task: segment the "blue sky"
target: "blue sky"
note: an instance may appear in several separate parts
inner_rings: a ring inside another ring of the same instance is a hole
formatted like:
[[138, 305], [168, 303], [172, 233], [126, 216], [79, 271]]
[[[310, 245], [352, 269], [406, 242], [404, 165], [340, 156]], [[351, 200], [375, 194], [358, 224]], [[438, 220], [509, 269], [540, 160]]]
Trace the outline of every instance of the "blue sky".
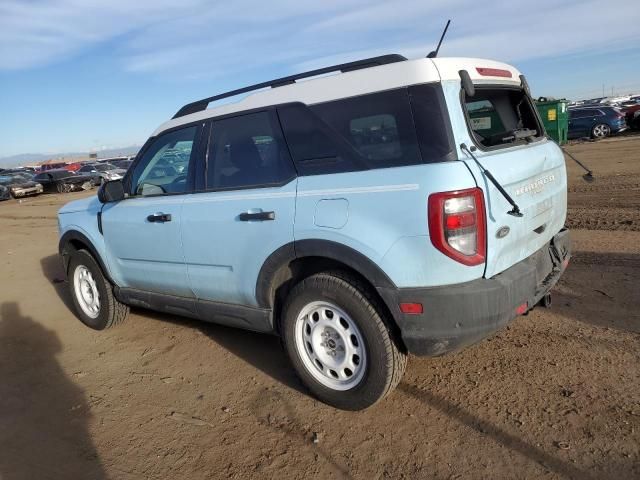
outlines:
[[223, 91], [312, 68], [384, 53], [401, 53], [413, 59], [427, 54], [434, 46], [447, 18], [454, 19], [440, 56], [479, 56], [513, 63], [527, 75], [535, 95], [575, 98], [601, 96], [603, 83], [606, 94], [640, 92], [640, 8], [636, 0], [590, 1], [540, 1], [480, 2], [472, 0], [409, 0], [397, 1], [327, 0], [308, 2], [297, 0], [238, 0], [232, 1], [180, 0], [0, 0], [0, 157], [23, 153], [49, 153], [96, 150], [143, 143], [156, 126], [168, 118], [184, 103]]

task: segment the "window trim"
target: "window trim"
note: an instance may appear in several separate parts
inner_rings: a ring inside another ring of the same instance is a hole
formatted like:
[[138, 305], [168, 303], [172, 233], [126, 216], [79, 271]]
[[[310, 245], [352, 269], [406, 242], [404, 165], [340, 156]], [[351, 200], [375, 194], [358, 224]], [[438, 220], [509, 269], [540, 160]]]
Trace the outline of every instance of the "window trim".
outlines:
[[486, 90], [497, 89], [517, 91], [523, 93], [528, 103], [534, 114], [534, 118], [538, 127], [539, 136], [529, 143], [525, 139], [508, 144], [496, 145], [488, 147], [483, 145], [476, 140], [471, 124], [471, 120], [466, 105], [466, 92], [461, 87], [459, 95], [461, 107], [465, 118], [465, 122], [469, 137], [475, 146], [481, 151], [486, 152], [490, 152], [502, 150], [509, 148], [525, 147], [529, 145], [543, 141], [547, 138], [547, 134], [542, 122], [538, 111], [532, 99], [522, 87], [502, 84], [484, 84], [475, 86], [475, 90]]
[[[197, 169], [198, 175], [196, 179], [196, 188], [191, 193], [195, 194], [202, 193], [228, 192], [253, 189], [272, 188], [279, 188], [288, 184], [299, 176], [297, 169], [284, 135], [277, 112], [277, 106], [260, 107], [218, 116], [207, 119], [205, 123], [206, 136], [201, 143], [204, 150], [204, 155], [199, 156], [198, 160], [200, 164]], [[209, 149], [214, 128], [213, 123], [219, 121], [258, 113], [267, 113], [271, 124], [274, 129], [274, 139], [282, 144], [286, 151], [288, 159], [292, 168], [292, 174], [288, 177], [279, 182], [264, 183], [231, 187], [207, 188], [207, 175], [209, 164]]]

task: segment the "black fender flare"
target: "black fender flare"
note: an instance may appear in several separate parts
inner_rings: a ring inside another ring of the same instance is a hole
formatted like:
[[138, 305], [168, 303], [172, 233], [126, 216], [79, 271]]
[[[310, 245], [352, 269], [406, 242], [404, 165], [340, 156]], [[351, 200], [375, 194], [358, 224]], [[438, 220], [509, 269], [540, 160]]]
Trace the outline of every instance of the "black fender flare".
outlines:
[[103, 273], [110, 283], [115, 285], [104, 262], [91, 241], [86, 235], [76, 230], [69, 230], [60, 238], [58, 247], [59, 253], [62, 259], [65, 275], [68, 275], [69, 256], [66, 250], [66, 246], [75, 240], [83, 244], [99, 265]]
[[330, 259], [342, 263], [366, 278], [376, 289], [381, 288], [395, 289], [397, 287], [384, 271], [366, 256], [354, 249], [343, 244], [327, 240], [319, 240], [308, 239], [288, 243], [277, 249], [266, 259], [261, 268], [256, 282], [256, 299], [259, 305], [264, 308], [272, 308], [271, 301], [273, 282], [278, 271], [294, 260], [306, 257], [316, 257]]

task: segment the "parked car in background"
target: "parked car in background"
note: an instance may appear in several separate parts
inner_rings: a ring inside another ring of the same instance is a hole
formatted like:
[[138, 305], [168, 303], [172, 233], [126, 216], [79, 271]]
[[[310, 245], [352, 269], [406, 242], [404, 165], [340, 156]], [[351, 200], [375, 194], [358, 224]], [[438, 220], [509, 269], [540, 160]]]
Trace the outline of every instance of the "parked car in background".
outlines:
[[98, 159], [97, 158], [96, 163], [112, 163], [112, 164], [116, 161], [125, 160], [129, 158], [126, 156], [119, 156], [117, 157], [111, 157]]
[[122, 169], [108, 163], [94, 163], [92, 164], [86, 164], [79, 169], [77, 173], [93, 176], [95, 185], [103, 183], [107, 181], [118, 180], [122, 179], [127, 169]]
[[74, 163], [69, 163], [65, 164], [64, 169], [69, 171], [76, 172], [84, 165], [84, 163], [78, 162], [72, 162]]
[[56, 192], [60, 193], [92, 188], [93, 182], [93, 176], [79, 174], [62, 169], [57, 170], [51, 170], [34, 175], [34, 181], [35, 181], [41, 184], [46, 192]]
[[629, 128], [637, 129], [640, 128], [640, 99], [637, 100], [633, 100], [629, 102], [625, 102], [621, 108], [622, 113], [625, 115], [625, 120]]
[[64, 169], [67, 165], [67, 163], [65, 162], [59, 162], [57, 163], [52, 163], [44, 164], [40, 166], [39, 171], [42, 172], [52, 170]]
[[109, 163], [112, 165], [120, 169], [127, 171], [132, 164], [133, 163], [133, 159], [125, 158], [123, 159], [115, 160]]
[[30, 174], [32, 175], [36, 172], [35, 168], [31, 167], [14, 167], [16, 168], [5, 169], [4, 171], [5, 173], [9, 173], [9, 172], [13, 174], [20, 173]]
[[581, 107], [569, 109], [569, 122], [568, 139], [585, 137], [596, 138], [605, 138], [612, 134], [620, 133], [627, 128], [624, 114], [617, 108], [606, 106], [600, 106], [596, 107]]
[[38, 195], [43, 192], [43, 186], [29, 179], [23, 178], [25, 176], [9, 174], [11, 175], [2, 174], [0, 177], [0, 185], [1, 185], [9, 189], [10, 194], [15, 198], [19, 198], [32, 195]]
[[0, 185], [0, 201], [9, 200], [11, 197], [10, 190], [6, 187], [2, 185]]

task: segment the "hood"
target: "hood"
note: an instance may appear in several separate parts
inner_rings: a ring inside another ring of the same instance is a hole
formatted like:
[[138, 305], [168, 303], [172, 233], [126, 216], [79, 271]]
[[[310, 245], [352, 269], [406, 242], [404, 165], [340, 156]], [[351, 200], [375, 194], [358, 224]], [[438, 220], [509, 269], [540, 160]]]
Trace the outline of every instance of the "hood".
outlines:
[[15, 183], [11, 185], [12, 187], [17, 188], [30, 188], [34, 187], [38, 185], [36, 182], [32, 181], [26, 181], [17, 183]]
[[66, 204], [57, 212], [60, 214], [64, 214], [78, 212], [87, 212], [96, 213], [101, 210], [102, 205], [96, 196], [86, 198], [82, 199], [73, 201]]

